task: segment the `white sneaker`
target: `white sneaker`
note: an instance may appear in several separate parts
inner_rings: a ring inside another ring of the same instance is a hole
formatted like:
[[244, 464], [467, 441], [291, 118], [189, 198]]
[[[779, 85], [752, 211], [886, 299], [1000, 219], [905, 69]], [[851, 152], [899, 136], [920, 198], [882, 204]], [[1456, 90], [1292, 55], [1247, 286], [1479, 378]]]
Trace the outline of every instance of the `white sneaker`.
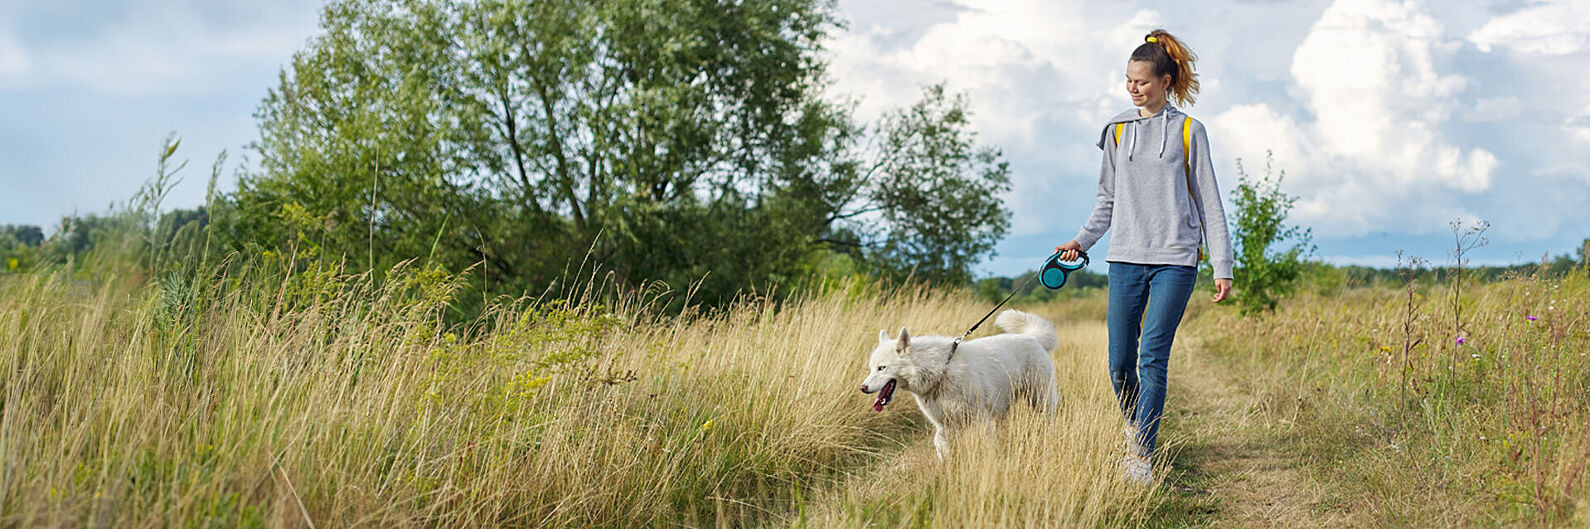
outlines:
[[1132, 423], [1128, 422], [1123, 428], [1123, 432], [1127, 443], [1127, 450], [1129, 455], [1138, 456], [1143, 455], [1145, 451], [1138, 436], [1138, 432], [1136, 428]]
[[1153, 483], [1153, 475], [1151, 463], [1145, 458], [1134, 456], [1126, 456], [1117, 462], [1122, 468], [1125, 477], [1129, 482], [1140, 485], [1149, 485]]

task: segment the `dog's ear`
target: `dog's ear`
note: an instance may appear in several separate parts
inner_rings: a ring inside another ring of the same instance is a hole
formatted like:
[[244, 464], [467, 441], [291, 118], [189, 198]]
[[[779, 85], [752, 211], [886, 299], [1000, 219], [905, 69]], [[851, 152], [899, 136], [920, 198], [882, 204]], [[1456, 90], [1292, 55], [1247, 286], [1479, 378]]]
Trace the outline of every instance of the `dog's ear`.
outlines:
[[880, 330], [878, 335], [878, 339], [880, 343], [891, 341], [891, 338], [889, 338], [885, 330], [881, 329]]
[[897, 349], [897, 353], [904, 356], [909, 346], [910, 336], [907, 327], [902, 327], [899, 336], [896, 349]]

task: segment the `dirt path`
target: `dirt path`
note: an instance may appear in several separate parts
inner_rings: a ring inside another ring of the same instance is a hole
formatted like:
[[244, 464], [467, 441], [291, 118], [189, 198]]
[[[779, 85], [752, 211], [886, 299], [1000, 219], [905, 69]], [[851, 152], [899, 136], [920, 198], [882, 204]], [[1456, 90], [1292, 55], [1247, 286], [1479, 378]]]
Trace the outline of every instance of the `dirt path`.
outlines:
[[1250, 373], [1250, 368], [1233, 366], [1204, 354], [1195, 337], [1187, 337], [1186, 346], [1178, 342], [1173, 358], [1165, 427], [1170, 431], [1172, 461], [1165, 492], [1172, 495], [1152, 526], [1179, 527], [1357, 527], [1351, 512], [1342, 506], [1335, 488], [1312, 477], [1299, 460], [1301, 456], [1290, 444], [1292, 424], [1285, 411], [1295, 409], [1294, 403], [1278, 403], [1266, 398], [1264, 387], [1267, 373]]

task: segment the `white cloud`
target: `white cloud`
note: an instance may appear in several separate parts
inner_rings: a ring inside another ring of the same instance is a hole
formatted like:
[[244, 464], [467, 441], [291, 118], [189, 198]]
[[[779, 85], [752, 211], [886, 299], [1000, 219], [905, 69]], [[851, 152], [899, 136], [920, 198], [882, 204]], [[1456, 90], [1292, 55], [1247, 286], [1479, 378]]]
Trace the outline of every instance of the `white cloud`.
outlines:
[[1514, 96], [1503, 96], [1499, 97], [1478, 98], [1472, 110], [1464, 116], [1465, 120], [1476, 122], [1492, 122], [1518, 119], [1523, 116], [1524, 108], [1522, 100]]
[[1543, 2], [1530, 6], [1509, 15], [1494, 18], [1467, 36], [1467, 40], [1484, 52], [1489, 52], [1498, 47], [1504, 47], [1516, 53], [1551, 56], [1572, 54], [1590, 48], [1590, 3], [1583, 0]]
[[1590, 107], [1587, 107], [1581, 114], [1566, 119], [1563, 124], [1563, 128], [1574, 138], [1582, 142], [1590, 144]]
[[[862, 96], [861, 115], [869, 118], [916, 98], [918, 86], [946, 79], [952, 89], [977, 93], [1020, 92], [1019, 98], [973, 97], [981, 118], [1001, 121], [984, 129], [1014, 137], [1030, 137], [1006, 127], [1027, 124], [1042, 113], [1075, 106], [1033, 106], [1034, 101], [1069, 102], [1101, 92], [1096, 86], [1078, 87], [1083, 83], [1098, 85], [1106, 68], [1097, 68], [1096, 58], [1074, 53], [1080, 49], [1120, 47], [1099, 41], [1101, 31], [1082, 25], [1077, 2], [1018, 0], [988, 4], [958, 3], [950, 19], [931, 24], [911, 43], [897, 43], [888, 38], [895, 31], [878, 24], [838, 36], [830, 46], [834, 59], [832, 70], [838, 92]], [[1021, 106], [1020, 111], [1008, 112], [1002, 106]]]
[[1539, 168], [1534, 171], [1535, 175], [1541, 177], [1552, 177], [1576, 179], [1586, 184], [1590, 184], [1590, 168], [1581, 164], [1571, 163], [1560, 163]]
[[1441, 229], [1440, 219], [1468, 213], [1459, 203], [1460, 196], [1488, 191], [1499, 159], [1485, 148], [1463, 149], [1444, 137], [1442, 128], [1463, 106], [1458, 97], [1469, 82], [1464, 76], [1442, 73], [1437, 65], [1456, 50], [1457, 44], [1444, 41], [1440, 23], [1420, 9], [1417, 3], [1377, 0], [1341, 0], [1328, 7], [1293, 54], [1293, 91], [1312, 120], [1296, 123], [1264, 104], [1232, 106], [1213, 120], [1217, 131], [1235, 155], [1250, 161], [1249, 172], [1254, 174], [1266, 148], [1275, 149], [1277, 165], [1288, 170], [1287, 191], [1300, 197], [1296, 221], [1328, 236], [1355, 236], [1396, 224], [1413, 234]]
[[1251, 174], [1257, 170], [1261, 170], [1267, 153], [1273, 153], [1275, 161], [1282, 167], [1296, 167], [1310, 155], [1306, 141], [1306, 133], [1291, 117], [1277, 113], [1265, 103], [1234, 106], [1217, 116], [1207, 124], [1212, 142], [1220, 140], [1222, 150], [1243, 160], [1245, 168]]
[[0, 28], [0, 77], [26, 74], [31, 68], [31, 63], [27, 54], [15, 37]]

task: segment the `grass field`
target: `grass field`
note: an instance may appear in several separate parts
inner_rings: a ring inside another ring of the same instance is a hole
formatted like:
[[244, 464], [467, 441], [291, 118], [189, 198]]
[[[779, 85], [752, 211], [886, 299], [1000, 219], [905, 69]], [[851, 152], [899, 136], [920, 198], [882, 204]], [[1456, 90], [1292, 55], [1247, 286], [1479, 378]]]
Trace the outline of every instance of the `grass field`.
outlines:
[[[86, 278], [48, 270], [0, 276], [0, 442], [0, 526], [449, 526], [1152, 527], [1261, 525], [1279, 519], [1353, 525], [1584, 525], [1587, 495], [1590, 280], [1521, 278], [1452, 292], [1436, 284], [1409, 289], [1351, 288], [1301, 294], [1272, 316], [1245, 319], [1196, 299], [1176, 354], [1193, 361], [1174, 383], [1165, 434], [1167, 481], [1151, 489], [1128, 485], [1112, 465], [1123, 444], [1102, 365], [1104, 303], [1097, 297], [1026, 308], [1057, 322], [1062, 344], [1054, 351], [1063, 404], [1053, 419], [1020, 411], [993, 436], [965, 435], [944, 464], [933, 457], [929, 428], [908, 398], [878, 414], [857, 390], [876, 331], [909, 325], [915, 334], [957, 334], [989, 308], [969, 292], [885, 288], [861, 280], [829, 284], [778, 303], [754, 296], [720, 310], [664, 315], [654, 309], [670, 292], [620, 291], [591, 276], [563, 294], [579, 303], [513, 299], [493, 304], [475, 324], [449, 326], [443, 315], [458, 278], [417, 267], [400, 268], [378, 287], [365, 276], [318, 272], [282, 273], [266, 261], [186, 278]], [[1263, 495], [1233, 493], [1262, 454], [1267, 494], [1297, 492], [1280, 518], [1252, 517]], [[1231, 439], [1264, 440], [1264, 454], [1234, 449]]]
[[[1245, 407], [1244, 430], [1237, 434], [1282, 459], [1311, 490], [1271, 490], [1269, 499], [1295, 492], [1306, 493], [1293, 512], [1271, 512], [1272, 519], [1315, 520], [1309, 525], [1482, 527], [1505, 526], [1590, 526], [1590, 370], [1590, 281], [1581, 269], [1565, 278], [1516, 277], [1480, 285], [1414, 284], [1402, 287], [1317, 289], [1289, 300], [1273, 315], [1242, 320], [1230, 311], [1206, 311], [1188, 323], [1202, 342], [1201, 352], [1222, 371]], [[1199, 502], [1185, 494], [1169, 503], [1195, 505]], [[1219, 475], [1199, 475], [1195, 480], [1220, 481]], [[1196, 421], [1179, 421], [1186, 429], [1197, 431]]]
[[1086, 374], [1079, 352], [1103, 343], [1096, 324], [1086, 324], [1058, 351], [1067, 401], [1057, 422], [1024, 415], [995, 439], [969, 438], [954, 462], [939, 466], [926, 447], [927, 428], [909, 401], [878, 414], [856, 388], [877, 329], [909, 324], [923, 332], [953, 333], [985, 307], [968, 294], [883, 289], [861, 282], [840, 284], [779, 304], [753, 298], [719, 311], [665, 317], [649, 311], [656, 294], [607, 294], [590, 278], [579, 305], [524, 300], [499, 304], [476, 325], [448, 329], [441, 320], [450, 277], [402, 269], [382, 288], [359, 276], [281, 275], [245, 270], [236, 278], [150, 281], [84, 280], [57, 273], [16, 274], [0, 280], [0, 365], [6, 372], [0, 442], [6, 460], [0, 495], [6, 525], [185, 526], [522, 525], [526, 526], [863, 525], [882, 519], [909, 525], [1008, 523], [1110, 525], [1133, 522], [1151, 495], [1123, 484], [1107, 466], [1119, 442], [1107, 413], [1107, 388]]

